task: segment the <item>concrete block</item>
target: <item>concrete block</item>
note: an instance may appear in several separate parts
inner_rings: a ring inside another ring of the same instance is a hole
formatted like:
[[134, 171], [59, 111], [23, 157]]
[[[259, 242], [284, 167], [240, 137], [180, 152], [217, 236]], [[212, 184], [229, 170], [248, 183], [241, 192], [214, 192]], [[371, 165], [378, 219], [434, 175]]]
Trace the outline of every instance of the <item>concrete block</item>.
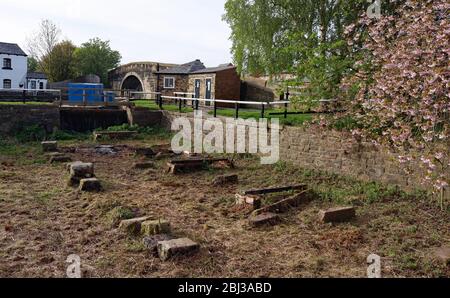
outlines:
[[319, 213], [319, 220], [325, 223], [333, 223], [346, 222], [350, 221], [356, 217], [356, 211], [354, 207], [337, 207], [339, 208], [334, 208], [326, 210], [321, 210]]
[[80, 182], [80, 191], [89, 192], [99, 192], [103, 190], [103, 188], [100, 182], [97, 178], [91, 178], [87, 179], [81, 179]]
[[141, 230], [142, 234], [146, 236], [150, 236], [160, 234], [169, 234], [171, 233], [171, 229], [170, 222], [165, 220], [152, 220], [150, 221], [146, 221], [141, 224]]
[[46, 141], [41, 143], [43, 151], [46, 152], [56, 152], [58, 149], [58, 145], [56, 141]]
[[189, 255], [193, 254], [199, 251], [200, 245], [187, 238], [180, 238], [182, 239], [177, 239], [165, 241], [158, 242], [158, 255], [162, 261], [166, 261], [174, 257]]

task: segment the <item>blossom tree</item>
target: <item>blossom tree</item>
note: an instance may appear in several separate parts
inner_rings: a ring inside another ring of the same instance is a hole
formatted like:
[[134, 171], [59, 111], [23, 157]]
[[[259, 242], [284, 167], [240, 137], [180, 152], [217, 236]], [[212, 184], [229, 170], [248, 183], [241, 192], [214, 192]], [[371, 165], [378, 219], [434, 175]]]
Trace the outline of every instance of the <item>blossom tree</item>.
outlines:
[[351, 99], [347, 117], [351, 115], [358, 124], [353, 131], [354, 136], [366, 138], [381, 146], [386, 146], [396, 152], [401, 163], [420, 164], [425, 171], [423, 182], [432, 185], [443, 195], [445, 188], [449, 186], [450, 166], [449, 154], [450, 148], [450, 90], [449, 86], [450, 70], [450, 18], [449, 14], [450, 4], [447, 0], [407, 0], [393, 15], [370, 19], [366, 16], [362, 17], [359, 22], [347, 28], [348, 44], [358, 61], [355, 65], [355, 72], [345, 80], [342, 86]]

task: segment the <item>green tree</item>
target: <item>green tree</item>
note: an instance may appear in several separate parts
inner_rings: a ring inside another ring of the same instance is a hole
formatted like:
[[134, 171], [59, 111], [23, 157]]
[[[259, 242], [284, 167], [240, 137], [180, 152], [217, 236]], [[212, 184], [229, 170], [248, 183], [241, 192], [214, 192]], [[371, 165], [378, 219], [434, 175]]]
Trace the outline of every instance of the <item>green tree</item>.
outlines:
[[50, 81], [53, 82], [63, 81], [65, 80], [72, 79], [76, 76], [74, 55], [77, 48], [71, 41], [66, 40], [59, 43], [54, 46], [50, 53], [44, 56], [41, 61], [41, 66], [43, 70], [47, 75]]
[[28, 62], [27, 60], [28, 67], [28, 71], [30, 72], [34, 72], [38, 70], [39, 64], [38, 60], [35, 57], [31, 56], [32, 57], [28, 57]]
[[[310, 99], [335, 98], [339, 91], [339, 83], [346, 74], [351, 71], [354, 60], [352, 56], [352, 49], [347, 44], [344, 37], [345, 28], [355, 22], [361, 14], [365, 13], [370, 4], [365, 0], [228, 0], [225, 5], [225, 11], [224, 20], [229, 24], [232, 30], [231, 39], [233, 44], [232, 51], [236, 65], [243, 74], [258, 74], [275, 75], [281, 73], [295, 74], [296, 78], [290, 84], [301, 83], [307, 78], [311, 83], [303, 96]], [[392, 2], [401, 2], [394, 0], [390, 1], [386, 0], [383, 4], [383, 14], [391, 11]]]
[[94, 74], [99, 76], [103, 83], [107, 83], [109, 70], [118, 66], [121, 60], [121, 54], [117, 51], [111, 49], [109, 41], [103, 41], [98, 38], [94, 38], [85, 43], [79, 48], [77, 50], [75, 54], [76, 57], [77, 71], [79, 75], [83, 75]]

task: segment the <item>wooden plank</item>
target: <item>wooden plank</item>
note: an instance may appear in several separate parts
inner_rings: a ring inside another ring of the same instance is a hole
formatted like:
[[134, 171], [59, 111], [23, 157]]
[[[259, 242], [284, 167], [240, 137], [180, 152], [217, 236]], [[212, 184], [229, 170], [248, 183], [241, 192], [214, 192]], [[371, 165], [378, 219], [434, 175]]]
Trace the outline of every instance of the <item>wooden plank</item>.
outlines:
[[254, 214], [257, 215], [265, 213], [282, 213], [287, 211], [292, 208], [297, 207], [301, 205], [306, 204], [310, 202], [312, 198], [311, 193], [309, 190], [305, 190], [305, 191], [271, 205], [258, 209], [254, 211]]
[[206, 163], [224, 162], [230, 162], [230, 160], [226, 158], [193, 158], [189, 159], [181, 159], [169, 161], [173, 164], [179, 164]]
[[259, 195], [277, 193], [281, 192], [285, 192], [295, 190], [299, 190], [303, 191], [307, 189], [307, 185], [303, 184], [298, 184], [300, 185], [295, 185], [282, 187], [278, 187], [262, 189], [258, 189], [246, 191], [245, 190], [244, 195]]

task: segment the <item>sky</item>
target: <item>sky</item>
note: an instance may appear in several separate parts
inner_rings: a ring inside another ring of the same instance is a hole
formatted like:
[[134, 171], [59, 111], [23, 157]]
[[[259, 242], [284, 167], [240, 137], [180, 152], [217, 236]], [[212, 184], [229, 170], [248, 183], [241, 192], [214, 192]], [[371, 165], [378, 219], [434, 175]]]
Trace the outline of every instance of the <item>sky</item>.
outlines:
[[169, 63], [185, 63], [199, 58], [208, 66], [216, 66], [220, 64], [232, 62], [232, 57], [230, 53], [231, 43], [229, 37], [231, 32], [226, 22], [222, 21], [225, 0], [70, 0], [1, 0], [1, 7], [2, 13], [0, 19], [1, 32], [0, 37], [1, 42], [18, 43], [25, 52], [27, 40], [38, 28], [41, 20], [48, 19], [55, 23], [61, 30], [63, 39], [69, 39], [78, 46], [92, 38], [98, 37], [104, 40], [110, 40], [112, 49], [120, 51], [122, 57], [122, 64], [140, 61], [149, 61]]

